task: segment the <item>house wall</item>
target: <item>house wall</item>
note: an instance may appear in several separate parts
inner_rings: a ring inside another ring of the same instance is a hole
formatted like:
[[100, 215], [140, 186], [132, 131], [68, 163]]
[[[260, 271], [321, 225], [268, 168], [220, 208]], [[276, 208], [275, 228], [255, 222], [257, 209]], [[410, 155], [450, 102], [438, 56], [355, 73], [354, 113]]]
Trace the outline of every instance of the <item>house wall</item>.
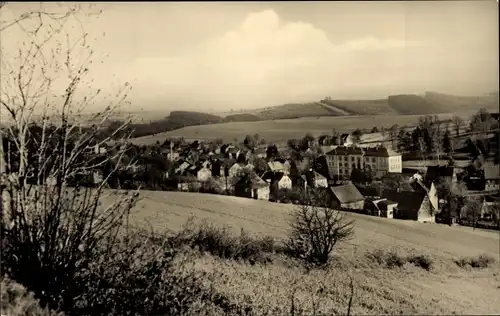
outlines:
[[291, 189], [292, 187], [292, 182], [290, 178], [288, 176], [284, 175], [278, 183], [278, 187], [281, 189]]
[[396, 155], [398, 156], [394, 156], [388, 157], [388, 172], [393, 173], [402, 173], [402, 156], [400, 155]]
[[500, 186], [499, 185], [497, 181], [487, 180], [485, 184], [485, 190], [487, 191], [498, 190]]
[[328, 188], [328, 181], [325, 177], [325, 179], [316, 179], [315, 182], [316, 187], [319, 187]]
[[435, 217], [436, 211], [433, 211], [432, 208], [431, 199], [430, 201], [429, 196], [426, 196], [423, 201], [418, 211], [417, 220], [419, 222], [426, 222], [435, 223]]
[[364, 208], [364, 200], [360, 200], [362, 201], [358, 201], [349, 203], [343, 203], [341, 204], [341, 208], [351, 209], [356, 210], [363, 210]]
[[381, 217], [390, 218], [394, 218], [394, 208], [398, 205], [396, 204], [388, 204], [387, 207], [387, 211], [383, 210], [382, 210], [380, 215]]
[[262, 187], [264, 188], [259, 188], [256, 190], [257, 196], [255, 196], [253, 197], [260, 200], [264, 200], [268, 201], [270, 197], [270, 191], [269, 187]]
[[229, 170], [229, 177], [233, 177], [237, 175], [239, 170], [243, 169], [242, 168], [240, 165], [235, 163]]
[[207, 181], [211, 176], [211, 170], [206, 168], [202, 168], [204, 169], [199, 170], [197, 174], [197, 177], [199, 181]]

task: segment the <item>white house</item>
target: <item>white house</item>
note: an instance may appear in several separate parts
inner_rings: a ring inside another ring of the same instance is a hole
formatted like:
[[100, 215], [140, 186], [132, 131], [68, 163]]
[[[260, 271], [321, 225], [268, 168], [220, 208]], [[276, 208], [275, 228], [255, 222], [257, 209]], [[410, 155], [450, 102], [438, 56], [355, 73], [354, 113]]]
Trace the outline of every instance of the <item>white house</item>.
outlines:
[[210, 169], [206, 167], [203, 167], [197, 171], [197, 177], [198, 181], [202, 181], [200, 182], [206, 181], [210, 178], [211, 178], [212, 173]]
[[314, 171], [314, 184], [316, 188], [328, 188], [328, 179], [322, 175]]

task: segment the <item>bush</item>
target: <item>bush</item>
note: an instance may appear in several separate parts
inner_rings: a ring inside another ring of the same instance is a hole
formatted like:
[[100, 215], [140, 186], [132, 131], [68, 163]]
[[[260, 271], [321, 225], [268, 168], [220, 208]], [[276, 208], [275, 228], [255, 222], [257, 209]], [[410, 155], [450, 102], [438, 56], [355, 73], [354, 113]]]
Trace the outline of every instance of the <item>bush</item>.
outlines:
[[425, 270], [430, 271], [433, 267], [434, 261], [430, 256], [426, 255], [403, 255], [393, 249], [387, 252], [381, 249], [377, 249], [366, 254], [366, 255], [370, 260], [375, 262], [380, 265], [385, 266], [390, 269], [395, 268], [401, 268], [407, 263], [413, 264], [414, 266], [419, 267]]
[[459, 267], [464, 268], [468, 267], [473, 268], [478, 268], [480, 269], [487, 268], [496, 262], [495, 258], [490, 256], [486, 254], [482, 254], [476, 257], [471, 257], [461, 258], [457, 260], [455, 260], [455, 262]]
[[203, 222], [197, 225], [194, 223], [193, 219], [189, 219], [182, 230], [171, 237], [170, 242], [176, 247], [181, 247], [185, 245], [202, 252], [208, 252], [223, 259], [246, 260], [252, 264], [259, 263], [266, 263], [271, 260], [269, 254], [274, 253], [276, 249], [275, 241], [271, 237], [255, 238], [249, 235], [242, 229], [240, 236], [234, 236], [227, 227], [219, 227]]
[[408, 257], [408, 261], [417, 267], [419, 267], [425, 270], [430, 271], [433, 267], [434, 261], [430, 256], [426, 255], [414, 255]]
[[326, 207], [317, 206], [314, 200], [307, 205], [300, 205], [296, 206], [292, 214], [291, 229], [291, 233], [286, 244], [286, 250], [289, 255], [303, 259], [309, 263], [320, 266], [328, 263], [335, 246], [339, 243], [350, 239], [354, 234], [354, 221], [347, 221], [342, 212]]

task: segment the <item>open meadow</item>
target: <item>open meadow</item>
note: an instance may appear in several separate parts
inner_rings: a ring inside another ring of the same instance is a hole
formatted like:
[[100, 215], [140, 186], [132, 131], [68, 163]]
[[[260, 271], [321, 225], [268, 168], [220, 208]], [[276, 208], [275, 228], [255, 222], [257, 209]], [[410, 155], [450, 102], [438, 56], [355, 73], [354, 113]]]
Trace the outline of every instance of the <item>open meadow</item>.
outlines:
[[[307, 117], [295, 119], [275, 120], [248, 122], [235, 122], [194, 126], [190, 126], [167, 132], [130, 139], [133, 144], [153, 144], [157, 141], [163, 142], [168, 137], [183, 137], [187, 139], [197, 139], [204, 140], [220, 138], [227, 142], [237, 138], [240, 140], [244, 139], [245, 135], [258, 133], [266, 141], [274, 143], [286, 141], [292, 138], [301, 138], [307, 133], [311, 133], [314, 137], [324, 134], [331, 134], [334, 127], [338, 132], [350, 132], [358, 128], [371, 128], [375, 126], [388, 128], [395, 124], [400, 126], [415, 125], [418, 121], [419, 115], [380, 115], [376, 116], [336, 116]], [[437, 115], [442, 119], [448, 119], [452, 117], [452, 114], [441, 114]]]
[[[305, 316], [312, 314], [314, 304], [318, 305], [316, 311], [325, 314], [345, 314], [350, 293], [349, 276], [353, 277], [354, 291], [352, 314], [498, 314], [500, 310], [500, 276], [497, 262], [493, 267], [483, 269], [461, 268], [453, 261], [461, 258], [485, 254], [498, 259], [500, 252], [498, 233], [465, 227], [452, 227], [436, 224], [426, 224], [347, 213], [347, 218], [356, 220], [354, 238], [338, 247], [333, 266], [327, 269], [308, 272], [288, 259], [279, 256], [271, 264], [255, 265], [199, 254], [195, 257], [195, 268], [210, 273], [213, 286], [236, 301], [250, 302], [258, 314], [288, 315], [290, 311], [291, 294], [294, 293], [294, 303], [304, 309]], [[241, 228], [253, 235], [281, 238], [287, 235], [289, 215], [294, 205], [279, 204], [235, 197], [192, 193], [140, 191], [140, 198], [131, 215], [135, 224], [160, 230], [179, 230], [192, 215], [196, 221], [206, 220], [219, 226], [228, 225], [234, 234], [239, 234]], [[389, 267], [377, 261], [374, 251], [389, 253], [390, 249], [401, 255], [428, 256], [433, 260], [432, 269], [426, 269], [407, 263], [398, 267]], [[103, 205], [110, 203], [104, 199]]]

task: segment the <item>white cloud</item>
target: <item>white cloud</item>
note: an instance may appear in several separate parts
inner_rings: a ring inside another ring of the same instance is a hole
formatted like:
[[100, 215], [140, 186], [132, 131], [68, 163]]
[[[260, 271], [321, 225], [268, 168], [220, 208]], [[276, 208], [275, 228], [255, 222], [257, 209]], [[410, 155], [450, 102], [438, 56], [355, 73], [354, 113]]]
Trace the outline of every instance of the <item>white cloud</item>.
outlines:
[[148, 77], [168, 91], [170, 96], [190, 94], [190, 100], [197, 103], [202, 101], [211, 106], [236, 107], [253, 106], [264, 106], [294, 101], [298, 99], [313, 99], [324, 94], [341, 94], [344, 90], [357, 91], [394, 84], [395, 80], [400, 81], [401, 70], [408, 65], [409, 49], [415, 50], [425, 43], [409, 41], [402, 39], [379, 39], [370, 36], [335, 45], [328, 38], [325, 32], [308, 23], [282, 21], [274, 11], [266, 10], [261, 12], [251, 13], [236, 29], [229, 31], [221, 37], [212, 39], [204, 43], [196, 50], [183, 55], [171, 58], [151, 59], [142, 59], [137, 62], [138, 77]]

